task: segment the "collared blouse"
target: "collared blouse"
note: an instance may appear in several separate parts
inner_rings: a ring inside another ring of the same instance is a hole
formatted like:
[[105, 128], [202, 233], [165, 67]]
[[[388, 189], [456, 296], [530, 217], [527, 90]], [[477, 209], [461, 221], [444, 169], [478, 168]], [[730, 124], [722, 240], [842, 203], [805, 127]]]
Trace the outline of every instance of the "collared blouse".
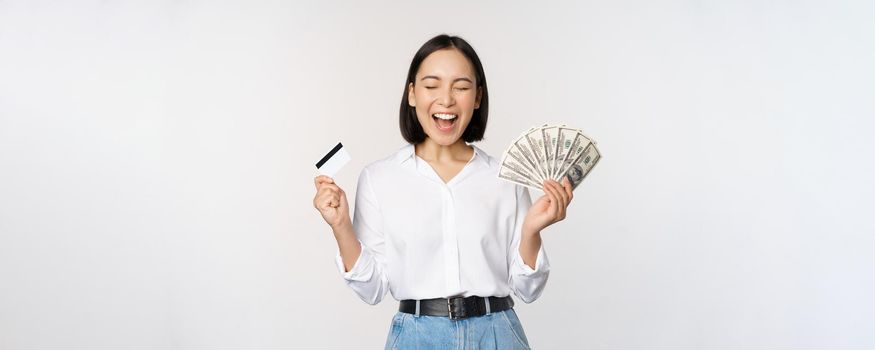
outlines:
[[428, 163], [415, 154], [414, 145], [408, 144], [386, 158], [370, 163], [362, 170], [358, 179], [353, 220], [353, 228], [362, 246], [361, 254], [350, 271], [346, 271], [339, 250], [335, 259], [342, 278], [362, 300], [369, 304], [378, 304], [388, 290], [396, 300], [442, 298], [461, 296], [507, 296], [512, 292], [527, 304], [539, 298], [548, 279], [549, 264], [542, 244], [538, 253], [534, 269], [524, 263], [519, 251], [522, 223], [532, 202], [527, 188], [498, 179], [499, 165], [497, 160], [472, 144], [474, 155], [459, 173], [445, 183]]

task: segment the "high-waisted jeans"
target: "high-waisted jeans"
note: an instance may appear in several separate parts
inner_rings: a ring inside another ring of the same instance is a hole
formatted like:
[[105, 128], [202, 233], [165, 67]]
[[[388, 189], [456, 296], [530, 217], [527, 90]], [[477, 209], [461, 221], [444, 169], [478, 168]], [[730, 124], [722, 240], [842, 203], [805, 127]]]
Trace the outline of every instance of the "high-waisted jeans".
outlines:
[[397, 349], [415, 349], [419, 350], [430, 349], [466, 349], [530, 349], [527, 339], [517, 315], [513, 309], [492, 313], [487, 315], [459, 320], [451, 320], [447, 317], [416, 315], [397, 312], [393, 318], [385, 347], [386, 350]]

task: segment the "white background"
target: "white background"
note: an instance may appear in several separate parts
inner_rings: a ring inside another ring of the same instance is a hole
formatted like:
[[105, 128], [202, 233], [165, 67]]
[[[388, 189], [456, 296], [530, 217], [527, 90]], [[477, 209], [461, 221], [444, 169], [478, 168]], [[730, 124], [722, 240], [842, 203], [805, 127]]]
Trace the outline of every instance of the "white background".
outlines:
[[330, 231], [312, 206], [314, 163], [338, 141], [344, 142], [354, 160], [336, 178], [352, 197], [360, 168], [402, 147], [397, 112], [410, 59], [422, 43], [440, 32], [460, 35], [472, 44], [484, 62], [491, 99], [489, 127], [481, 148], [497, 157], [516, 134], [535, 124], [561, 122], [582, 128], [598, 141], [604, 158], [577, 191], [567, 219], [542, 233], [554, 269], [543, 296], [532, 304], [518, 303], [517, 310], [535, 349], [875, 349], [875, 251], [873, 142], [875, 75], [874, 5], [866, 1], [640, 1], [557, 3], [481, 1], [319, 3], [163, 1], [0, 1], [0, 349], [225, 349], [382, 348], [397, 303], [389, 296], [376, 307], [366, 305], [342, 282], [333, 260], [337, 248]]

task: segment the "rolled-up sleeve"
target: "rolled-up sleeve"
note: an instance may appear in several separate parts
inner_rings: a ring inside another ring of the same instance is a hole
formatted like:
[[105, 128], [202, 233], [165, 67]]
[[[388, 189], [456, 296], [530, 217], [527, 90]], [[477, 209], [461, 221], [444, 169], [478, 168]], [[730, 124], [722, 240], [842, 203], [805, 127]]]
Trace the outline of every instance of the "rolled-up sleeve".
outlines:
[[370, 181], [368, 168], [364, 168], [360, 174], [357, 185], [353, 223], [353, 227], [357, 238], [363, 247], [361, 253], [351, 270], [346, 272], [339, 250], [336, 255], [336, 263], [342, 277], [349, 287], [364, 301], [369, 304], [374, 305], [380, 302], [388, 290], [388, 280], [385, 270], [385, 240], [382, 228], [382, 216]]
[[548, 279], [550, 267], [549, 261], [547, 258], [543, 242], [538, 252], [534, 269], [524, 263], [519, 250], [521, 238], [521, 230], [524, 219], [531, 205], [531, 198], [527, 189], [521, 186], [517, 186], [517, 204], [515, 221], [510, 248], [507, 255], [511, 260], [509, 268], [509, 282], [514, 294], [526, 303], [530, 303], [536, 300], [542, 293]]

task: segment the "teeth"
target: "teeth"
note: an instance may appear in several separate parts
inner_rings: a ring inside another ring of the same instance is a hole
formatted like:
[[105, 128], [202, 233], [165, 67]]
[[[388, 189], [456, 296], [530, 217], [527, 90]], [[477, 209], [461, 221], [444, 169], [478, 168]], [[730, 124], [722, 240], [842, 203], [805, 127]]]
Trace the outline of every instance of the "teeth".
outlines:
[[432, 116], [439, 118], [439, 119], [450, 120], [454, 119], [458, 116], [451, 114], [443, 114], [437, 113], [439, 114], [435, 114]]

